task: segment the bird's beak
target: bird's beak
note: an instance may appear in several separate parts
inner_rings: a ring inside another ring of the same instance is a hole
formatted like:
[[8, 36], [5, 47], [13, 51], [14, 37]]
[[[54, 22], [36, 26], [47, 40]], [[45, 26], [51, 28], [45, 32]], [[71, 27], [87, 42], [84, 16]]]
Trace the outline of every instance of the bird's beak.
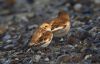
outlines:
[[47, 29], [47, 31], [51, 31], [51, 29]]

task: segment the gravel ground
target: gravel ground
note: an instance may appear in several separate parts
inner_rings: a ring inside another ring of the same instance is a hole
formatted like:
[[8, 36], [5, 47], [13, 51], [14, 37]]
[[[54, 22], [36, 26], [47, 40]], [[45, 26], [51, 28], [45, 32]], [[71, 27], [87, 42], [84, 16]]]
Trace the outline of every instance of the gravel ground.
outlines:
[[[15, 4], [13, 6], [9, 6], [2, 0], [0, 0], [0, 64], [100, 64], [100, 0], [17, 0]], [[38, 26], [46, 20], [50, 20], [53, 18], [55, 18], [60, 10], [63, 10], [69, 13], [70, 14], [71, 22], [71, 27], [70, 31], [65, 37], [61, 38], [53, 38], [53, 39], [47, 50], [39, 50], [36, 52], [27, 46], [30, 41], [32, 33], [35, 31]]]

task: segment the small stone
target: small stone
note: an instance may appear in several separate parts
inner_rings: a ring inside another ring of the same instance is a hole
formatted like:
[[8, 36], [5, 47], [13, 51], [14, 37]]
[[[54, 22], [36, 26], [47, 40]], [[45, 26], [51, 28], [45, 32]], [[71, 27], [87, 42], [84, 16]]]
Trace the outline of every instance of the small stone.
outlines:
[[12, 36], [8, 34], [4, 36], [3, 39], [4, 41], [10, 39], [11, 37]]
[[100, 15], [98, 18], [97, 16], [97, 21], [100, 21]]
[[73, 53], [71, 56], [70, 62], [71, 61], [75, 63], [77, 63], [81, 62], [83, 58], [83, 54], [79, 53]]
[[3, 47], [5, 48], [3, 49], [8, 50], [12, 50], [14, 47], [14, 45], [10, 44]]
[[91, 53], [90, 55], [86, 55], [84, 59], [86, 60], [92, 56]]
[[74, 10], [76, 11], [80, 11], [82, 7], [82, 4], [78, 3], [74, 5]]
[[68, 48], [72, 49], [76, 48], [75, 47], [71, 45], [67, 45]]
[[64, 41], [63, 37], [62, 39], [61, 37], [60, 41]]
[[97, 31], [97, 27], [93, 27], [90, 31], [89, 29], [89, 33], [93, 36], [91, 37], [95, 37]]
[[5, 15], [11, 12], [9, 11], [11, 10], [1, 10], [0, 13], [0, 15]]
[[55, 64], [63, 64], [61, 63], [65, 64], [70, 62], [77, 63], [82, 61], [83, 57], [83, 55], [79, 53], [75, 53], [71, 54], [68, 54], [70, 55], [66, 54], [62, 55], [58, 57], [56, 62], [58, 62]]
[[95, 37], [95, 38], [94, 42], [97, 43], [99, 43], [100, 41], [100, 32], [98, 32]]
[[66, 63], [70, 62], [71, 57], [69, 56], [71, 55], [62, 55], [58, 57], [56, 61], [56, 64]]
[[22, 16], [21, 19], [22, 20], [26, 22], [28, 22], [29, 21], [26, 16]]
[[37, 51], [37, 54], [45, 55], [45, 53], [41, 51]]
[[10, 43], [12, 42], [12, 40], [8, 40], [5, 42]]
[[9, 60], [6, 60], [2, 63], [5, 64], [10, 64], [11, 63], [11, 59], [7, 59]]
[[0, 52], [0, 58], [3, 58], [6, 53], [7, 52]]
[[55, 64], [55, 61], [50, 61], [50, 64]]
[[84, 25], [83, 28], [88, 31], [92, 29], [94, 27], [90, 25]]
[[84, 25], [84, 23], [79, 21], [75, 21], [72, 25], [72, 27], [75, 27], [73, 28], [78, 27]]
[[44, 61], [48, 62], [49, 60], [49, 58], [45, 58]]
[[15, 58], [15, 60], [19, 60], [19, 58]]
[[28, 29], [31, 29], [39, 27], [37, 26], [39, 25], [36, 24], [28, 26]]
[[69, 7], [72, 5], [70, 3], [66, 3], [66, 6]]
[[34, 55], [33, 60], [33, 62], [39, 62], [39, 61], [41, 57], [41, 55]]
[[15, 31], [16, 29], [16, 27], [10, 27], [8, 28], [12, 31]]

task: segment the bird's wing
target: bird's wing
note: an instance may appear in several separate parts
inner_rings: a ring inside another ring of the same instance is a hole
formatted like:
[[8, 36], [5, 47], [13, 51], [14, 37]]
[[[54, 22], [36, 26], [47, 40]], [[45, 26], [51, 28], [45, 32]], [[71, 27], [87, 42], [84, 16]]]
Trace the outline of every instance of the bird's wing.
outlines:
[[43, 34], [38, 41], [39, 43], [38, 42], [37, 46], [46, 47], [49, 45], [53, 37], [53, 34], [51, 32], [47, 31], [44, 33]]
[[55, 28], [52, 30], [53, 32], [57, 31], [61, 29], [63, 29], [63, 27], [61, 26], [57, 28]]
[[47, 47], [50, 43], [53, 37], [53, 34], [51, 32], [47, 31], [44, 35], [46, 37], [43, 38], [44, 42], [43, 46], [42, 44], [41, 47]]
[[35, 30], [37, 31], [32, 35], [32, 38], [30, 43], [31, 45], [35, 45], [39, 42], [38, 41], [42, 35], [43, 34], [43, 30], [39, 28], [40, 29]]

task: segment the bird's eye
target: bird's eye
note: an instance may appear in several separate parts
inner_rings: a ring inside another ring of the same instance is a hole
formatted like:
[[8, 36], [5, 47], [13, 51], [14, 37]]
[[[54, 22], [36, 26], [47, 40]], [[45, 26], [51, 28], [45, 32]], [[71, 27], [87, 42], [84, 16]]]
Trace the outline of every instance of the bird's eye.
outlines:
[[45, 27], [47, 27], [46, 25]]

